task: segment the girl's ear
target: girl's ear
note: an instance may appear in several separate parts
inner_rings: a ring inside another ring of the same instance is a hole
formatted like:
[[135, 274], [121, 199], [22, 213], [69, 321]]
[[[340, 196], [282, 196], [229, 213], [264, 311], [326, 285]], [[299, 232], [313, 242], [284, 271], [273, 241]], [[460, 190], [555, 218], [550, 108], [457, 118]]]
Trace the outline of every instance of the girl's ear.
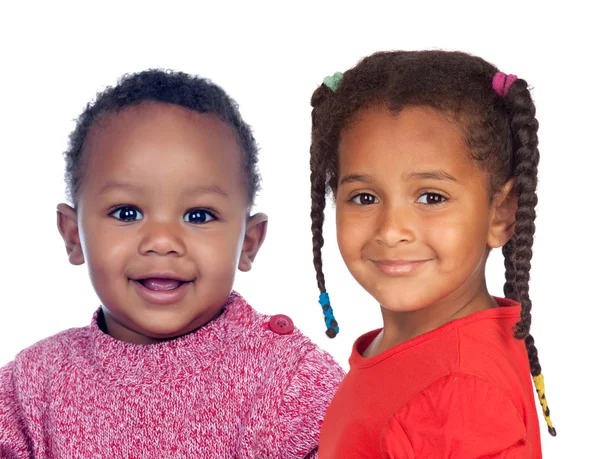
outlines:
[[510, 179], [503, 187], [493, 200], [492, 205], [492, 211], [487, 243], [490, 248], [497, 248], [501, 247], [507, 243], [515, 232], [517, 201], [517, 197], [514, 192], [514, 179]]
[[66, 204], [62, 203], [57, 206], [57, 227], [65, 243], [67, 253], [71, 264], [76, 265], [80, 265], [84, 263], [84, 257], [78, 230], [77, 214], [74, 208]]
[[241, 271], [245, 272], [250, 271], [253, 262], [266, 236], [268, 219], [267, 215], [259, 213], [250, 217], [247, 222], [246, 231], [239, 263], [237, 268]]

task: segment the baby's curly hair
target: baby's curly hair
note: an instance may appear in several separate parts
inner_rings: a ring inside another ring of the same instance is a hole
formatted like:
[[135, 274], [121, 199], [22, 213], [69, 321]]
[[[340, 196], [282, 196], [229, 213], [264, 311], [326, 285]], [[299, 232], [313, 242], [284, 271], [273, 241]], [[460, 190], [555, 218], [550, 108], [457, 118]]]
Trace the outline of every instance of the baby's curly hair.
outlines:
[[254, 204], [255, 197], [260, 185], [260, 179], [257, 167], [258, 155], [258, 148], [251, 129], [242, 118], [237, 104], [224, 90], [207, 79], [194, 76], [181, 72], [156, 69], [150, 69], [139, 73], [124, 75], [116, 86], [107, 88], [98, 94], [94, 101], [89, 103], [77, 120], [75, 129], [71, 134], [68, 148], [64, 154], [66, 162], [65, 180], [67, 185], [67, 197], [76, 206], [77, 196], [84, 175], [85, 165], [83, 153], [86, 138], [92, 126], [105, 114], [117, 112], [128, 107], [151, 101], [177, 105], [202, 114], [213, 114], [231, 126], [235, 132], [245, 156], [243, 167], [250, 207]]
[[[333, 89], [324, 82], [312, 95], [312, 140], [310, 152], [311, 189], [312, 205], [311, 210], [313, 245], [313, 258], [319, 290], [323, 295], [326, 290], [322, 266], [323, 226], [326, 194], [328, 190], [335, 194], [338, 182], [338, 147], [342, 130], [348, 127], [360, 111], [373, 106], [383, 105], [396, 114], [408, 106], [430, 107], [451, 117], [461, 128], [474, 160], [489, 173], [489, 193], [491, 199], [509, 179], [514, 179], [514, 191], [517, 198], [516, 232], [503, 248], [506, 281], [504, 287], [505, 296], [522, 304], [521, 317], [515, 328], [515, 337], [525, 341], [529, 357], [531, 371], [551, 434], [556, 435], [551, 424], [543, 387], [537, 388], [541, 377], [541, 368], [533, 338], [530, 333], [532, 304], [529, 295], [529, 283], [537, 199], [537, 169], [539, 160], [536, 112], [526, 81], [517, 78], [504, 97], [493, 91], [492, 81], [498, 69], [483, 59], [460, 52], [430, 51], [377, 52], [364, 59], [353, 68], [338, 76], [339, 85]], [[337, 325], [335, 321], [328, 323], [327, 336], [335, 337]]]

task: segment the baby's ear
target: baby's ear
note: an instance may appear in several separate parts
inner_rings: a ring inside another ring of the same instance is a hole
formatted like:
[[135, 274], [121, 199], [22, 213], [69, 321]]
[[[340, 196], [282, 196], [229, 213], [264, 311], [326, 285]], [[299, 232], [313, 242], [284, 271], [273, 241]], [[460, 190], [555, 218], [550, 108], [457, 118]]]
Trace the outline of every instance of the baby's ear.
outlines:
[[76, 265], [80, 265], [84, 263], [84, 257], [78, 230], [77, 214], [74, 208], [66, 204], [62, 203], [57, 206], [57, 227], [65, 243], [67, 253], [71, 264]]
[[495, 197], [492, 203], [492, 210], [491, 221], [488, 236], [488, 246], [491, 248], [497, 248], [501, 247], [507, 243], [515, 232], [517, 203], [517, 197], [514, 192], [514, 178], [507, 182], [499, 193]]
[[268, 219], [267, 215], [259, 213], [248, 218], [246, 226], [246, 231], [239, 263], [238, 265], [238, 269], [245, 272], [250, 271], [253, 262], [266, 236]]

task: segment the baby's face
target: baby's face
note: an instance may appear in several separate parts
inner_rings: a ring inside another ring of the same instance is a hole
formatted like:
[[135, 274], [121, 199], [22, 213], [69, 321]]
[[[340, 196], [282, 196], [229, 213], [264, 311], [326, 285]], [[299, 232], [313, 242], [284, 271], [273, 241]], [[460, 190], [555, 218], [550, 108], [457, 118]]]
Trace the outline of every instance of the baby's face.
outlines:
[[85, 174], [78, 196], [76, 217], [83, 258], [87, 264], [93, 285], [102, 303], [109, 334], [126, 341], [144, 343], [178, 336], [198, 328], [218, 315], [232, 288], [236, 269], [248, 270], [251, 257], [245, 256], [245, 250], [253, 251], [262, 240], [261, 235], [246, 234], [256, 230], [256, 222], [248, 218], [248, 199], [241, 164], [244, 157], [231, 127], [213, 115], [203, 115], [181, 107], [158, 103], [146, 103], [103, 116], [89, 132], [84, 148]]

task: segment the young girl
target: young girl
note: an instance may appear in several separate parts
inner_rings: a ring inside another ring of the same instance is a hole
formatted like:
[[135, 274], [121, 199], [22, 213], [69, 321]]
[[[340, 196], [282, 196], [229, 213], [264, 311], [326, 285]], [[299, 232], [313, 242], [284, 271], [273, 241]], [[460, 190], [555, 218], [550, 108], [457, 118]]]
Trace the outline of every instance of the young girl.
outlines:
[[[319, 454], [322, 459], [370, 457], [415, 458], [541, 458], [539, 428], [529, 373], [533, 376], [550, 434], [555, 435], [549, 415], [537, 351], [530, 333], [531, 305], [528, 285], [535, 216], [538, 152], [536, 111], [525, 81], [503, 73], [480, 58], [457, 52], [426, 51], [422, 52], [383, 52], [372, 55], [347, 72], [328, 77], [312, 96], [313, 120], [311, 155], [313, 257], [330, 337], [338, 331], [325, 288], [321, 257], [325, 194], [328, 186], [335, 197], [339, 251], [352, 275], [380, 304], [384, 326], [357, 339], [350, 358], [350, 368], [327, 412], [321, 434]], [[491, 249], [503, 247], [506, 272], [505, 298], [493, 298], [486, 288], [485, 265]]]
[[88, 327], [68, 330], [26, 349], [0, 371], [0, 458], [293, 458], [316, 457], [319, 429], [327, 406], [343, 374], [335, 361], [301, 334], [287, 316], [268, 317], [255, 312], [232, 287], [236, 270], [248, 271], [264, 239], [267, 221], [265, 214], [249, 215], [258, 185], [257, 148], [249, 126], [242, 119], [235, 104], [222, 89], [207, 80], [177, 73], [152, 70], [125, 77], [116, 87], [105, 90], [80, 116], [66, 155], [66, 177], [72, 205], [58, 205], [58, 224], [71, 264], [87, 263], [92, 284], [102, 303]]

